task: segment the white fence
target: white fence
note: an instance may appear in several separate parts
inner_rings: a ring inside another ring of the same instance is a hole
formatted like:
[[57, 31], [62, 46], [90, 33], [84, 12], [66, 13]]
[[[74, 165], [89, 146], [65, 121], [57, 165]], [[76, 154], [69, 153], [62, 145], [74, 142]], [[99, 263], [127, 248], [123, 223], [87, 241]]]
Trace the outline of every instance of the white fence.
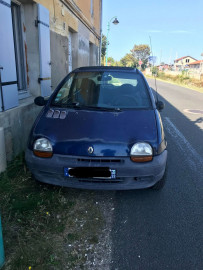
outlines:
[[185, 74], [184, 75], [189, 77], [192, 78], [199, 80], [202, 80], [203, 78], [203, 73], [200, 69], [194, 70], [196, 69], [191, 69], [187, 71], [186, 72], [185, 70], [183, 74], [183, 71], [173, 71], [167, 70], [163, 71], [164, 73], [168, 75], [175, 76]]
[[[188, 78], [192, 78], [203, 81], [203, 70], [199, 69], [190, 69], [186, 71], [185, 72], [184, 70], [184, 75], [190, 77]], [[175, 76], [180, 75], [182, 75], [183, 73], [183, 71], [177, 71], [167, 70], [163, 70], [158, 72], [163, 72], [167, 75]], [[152, 71], [151, 73], [150, 68], [148, 68], [145, 70], [145, 74], [148, 75], [152, 75]]]

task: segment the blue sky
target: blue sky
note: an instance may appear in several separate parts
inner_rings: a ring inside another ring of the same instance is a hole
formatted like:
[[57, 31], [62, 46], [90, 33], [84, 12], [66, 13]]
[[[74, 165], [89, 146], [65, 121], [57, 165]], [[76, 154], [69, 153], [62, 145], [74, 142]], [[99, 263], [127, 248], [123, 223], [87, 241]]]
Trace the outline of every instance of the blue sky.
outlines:
[[153, 53], [158, 59], [157, 63], [161, 61], [172, 64], [174, 59], [189, 55], [199, 60], [203, 51], [203, 0], [130, 0], [103, 0], [103, 16], [102, 31], [105, 36], [107, 33], [107, 25], [112, 17], [117, 16], [120, 23], [117, 25], [111, 24], [109, 35], [109, 51], [108, 55], [113, 57], [115, 60], [119, 60], [133, 48], [134, 44], [150, 44], [149, 36], [151, 36]]

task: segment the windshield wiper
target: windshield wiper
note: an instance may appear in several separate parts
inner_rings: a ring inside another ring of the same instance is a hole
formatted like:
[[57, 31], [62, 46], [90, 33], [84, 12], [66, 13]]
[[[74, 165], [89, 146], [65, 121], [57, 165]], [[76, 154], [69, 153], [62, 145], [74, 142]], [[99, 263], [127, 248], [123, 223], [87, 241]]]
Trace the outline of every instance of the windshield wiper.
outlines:
[[59, 104], [55, 103], [52, 103], [52, 107], [53, 106], [64, 108], [81, 108], [80, 104], [78, 103], [80, 102], [74, 102], [72, 103], [68, 103], [70, 104], [64, 103], [57, 103]]
[[52, 104], [52, 106], [54, 106], [63, 108], [67, 108], [82, 109], [97, 110], [104, 111], [119, 112], [123, 111], [119, 108], [113, 108], [92, 106], [80, 105], [80, 103], [78, 102], [74, 102], [67, 104], [68, 103], [64, 103]]

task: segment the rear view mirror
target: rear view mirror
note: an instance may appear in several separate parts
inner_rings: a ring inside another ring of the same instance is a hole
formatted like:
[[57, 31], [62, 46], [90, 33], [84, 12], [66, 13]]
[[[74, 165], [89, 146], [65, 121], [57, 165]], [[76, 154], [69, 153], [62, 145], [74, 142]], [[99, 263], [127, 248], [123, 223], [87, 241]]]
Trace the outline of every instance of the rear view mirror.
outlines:
[[100, 81], [111, 81], [112, 80], [112, 76], [108, 75], [104, 74], [106, 75], [104, 75], [100, 76], [102, 75], [97, 76], [97, 80]]
[[104, 76], [103, 79], [105, 81], [111, 81], [112, 80], [112, 76], [108, 75], [106, 76]]
[[157, 109], [160, 111], [162, 111], [163, 110], [165, 106], [164, 102], [160, 101], [157, 101], [156, 104]]
[[39, 106], [42, 106], [46, 105], [47, 101], [43, 98], [45, 97], [39, 96], [34, 99], [34, 103]]

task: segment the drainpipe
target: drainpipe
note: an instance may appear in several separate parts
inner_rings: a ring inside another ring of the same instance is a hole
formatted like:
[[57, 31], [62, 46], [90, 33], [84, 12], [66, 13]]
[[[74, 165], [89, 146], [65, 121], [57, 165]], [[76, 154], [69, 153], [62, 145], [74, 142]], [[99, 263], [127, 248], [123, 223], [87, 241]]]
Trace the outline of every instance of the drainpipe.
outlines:
[[0, 269], [1, 269], [4, 263], [4, 255], [3, 240], [2, 232], [1, 221], [1, 215], [0, 218]]
[[2, 88], [1, 75], [1, 70], [3, 70], [3, 68], [4, 67], [0, 66], [0, 94], [1, 100], [2, 106], [1, 104], [2, 108], [2, 111], [4, 111], [4, 105], [3, 92]]
[[102, 17], [103, 13], [102, 8], [103, 10], [103, 5], [102, 0], [101, 1], [100, 10], [101, 8], [100, 13], [100, 39], [99, 54], [99, 66], [101, 66], [101, 55], [102, 41]]
[[0, 155], [0, 173], [5, 171], [6, 169], [7, 164], [6, 161], [6, 153], [5, 144], [4, 129], [3, 127], [0, 127], [0, 150], [1, 148]]

